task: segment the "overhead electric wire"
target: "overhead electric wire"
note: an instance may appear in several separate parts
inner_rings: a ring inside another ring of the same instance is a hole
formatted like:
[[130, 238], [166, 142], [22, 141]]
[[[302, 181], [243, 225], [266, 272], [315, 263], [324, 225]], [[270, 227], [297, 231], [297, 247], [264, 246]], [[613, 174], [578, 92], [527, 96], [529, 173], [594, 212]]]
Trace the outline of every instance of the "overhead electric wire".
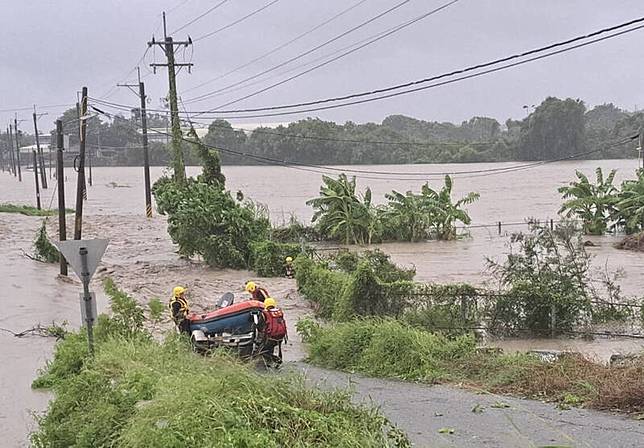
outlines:
[[[554, 159], [533, 162], [506, 167], [461, 171], [454, 171], [410, 173], [353, 169], [349, 168], [340, 168], [324, 165], [318, 165], [278, 159], [230, 149], [218, 146], [199, 143], [209, 148], [235, 155], [256, 160], [261, 163], [268, 164], [277, 164], [290, 168], [322, 174], [345, 173], [350, 173], [358, 178], [376, 180], [419, 180], [409, 176], [421, 176], [426, 177], [451, 175], [463, 178], [486, 176], [530, 169], [552, 163], [570, 160], [600, 152], [629, 142], [639, 137], [638, 134], [620, 140], [604, 147]], [[152, 129], [147, 131], [172, 138], [172, 134]], [[194, 144], [195, 142], [181, 136], [181, 140]], [[92, 106], [96, 111], [105, 115], [109, 114]], [[393, 176], [407, 176], [409, 177], [391, 177]], [[373, 174], [369, 176], [364, 174]]]
[[[453, 76], [488, 67], [512, 60], [521, 58], [539, 53], [580, 41], [585, 40], [639, 23], [644, 22], [644, 16], [621, 24], [606, 28], [583, 35], [537, 48], [494, 60], [445, 73], [438, 75], [383, 88], [341, 96], [306, 102], [275, 106], [258, 108], [220, 111], [214, 108], [209, 112], [230, 113], [252, 112], [309, 106], [314, 105], [340, 101], [388, 92]], [[562, 51], [568, 51], [634, 31], [641, 28], [642, 26], [615, 33], [577, 45], [569, 47]], [[552, 52], [538, 58], [546, 57], [560, 53], [558, 52]], [[524, 61], [523, 63], [529, 62], [536, 59], [532, 58]], [[507, 68], [515, 65], [506, 65]]]
[[228, 94], [237, 91], [246, 89], [254, 85], [265, 83], [267, 81], [296, 71], [304, 67], [310, 66], [318, 62], [334, 56], [352, 48], [356, 47], [374, 38], [382, 35], [404, 24], [403, 23], [379, 32], [346, 46], [340, 48], [329, 53], [324, 54], [309, 61], [291, 67], [280, 73], [275, 73], [264, 78], [256, 79], [238, 86], [230, 86], [221, 88], [195, 97], [191, 100], [186, 100], [186, 104], [189, 104], [203, 101], [207, 99]]
[[255, 10], [248, 14], [222, 27], [208, 33], [197, 38], [192, 41], [196, 42], [209, 37], [230, 28], [239, 23], [253, 16], [266, 9], [272, 5], [278, 2], [280, 0], [273, 0], [260, 8]]
[[180, 31], [193, 24], [199, 20], [212, 12], [222, 6], [230, 0], [222, 0], [222, 1], [216, 4], [203, 13], [188, 22], [180, 27], [171, 32], [170, 34], [175, 34]]
[[[189, 118], [189, 121], [211, 127], [262, 134], [290, 138], [341, 143], [369, 144], [376, 145], [415, 146], [422, 146], [426, 147], [437, 146], [457, 146], [461, 147], [475, 145], [492, 145], [500, 142], [498, 141], [481, 141], [447, 142], [433, 141], [435, 142], [400, 141], [364, 140], [314, 136], [308, 135], [276, 132], [262, 129], [248, 129], [230, 126], [218, 125], [214, 123], [207, 123]], [[89, 98], [100, 104], [122, 111], [130, 111], [132, 107], [127, 108], [118, 106], [113, 103], [106, 102]], [[184, 107], [185, 114], [189, 113]]]
[[[399, 92], [396, 92], [371, 98], [356, 100], [344, 103], [292, 111], [268, 113], [249, 115], [227, 115], [233, 112], [227, 111], [210, 111], [216, 118], [235, 119], [244, 119], [282, 116], [306, 113], [333, 109], [355, 105], [368, 103], [435, 88], [473, 78], [504, 70], [563, 53], [635, 31], [642, 29], [644, 25], [640, 26], [613, 34], [587, 42], [527, 59], [502, 66], [436, 83]], [[205, 115], [210, 112], [204, 112], [198, 115]]]
[[[243, 119], [264, 117], [297, 114], [343, 107], [375, 101], [437, 87], [480, 76], [510, 68], [570, 51], [642, 29], [644, 25], [614, 33], [572, 46], [501, 66], [433, 84], [377, 97], [365, 99], [322, 107], [305, 109], [295, 111], [249, 115], [224, 115], [232, 111], [203, 111], [199, 112], [191, 111], [192, 114], [203, 115], [213, 113], [213, 118]], [[313, 101], [309, 102], [253, 109], [241, 109], [241, 111], [267, 110], [298, 107], [304, 105], [322, 104], [333, 101], [339, 101], [339, 97]], [[644, 18], [639, 18], [623, 24], [594, 32], [588, 35], [598, 35], [611, 30], [622, 28], [631, 24], [643, 22]], [[439, 79], [452, 76], [452, 72], [405, 84], [419, 84], [434, 79]], [[529, 50], [531, 55], [549, 48], [555, 48], [565, 45], [564, 41], [533, 50]], [[475, 70], [475, 65], [455, 72], [463, 73]], [[586, 38], [587, 35], [570, 39], [565, 42], [576, 41]], [[363, 92], [352, 95], [362, 96], [373, 94], [370, 92]], [[386, 91], [393, 90], [400, 86], [394, 86], [384, 89], [378, 91]], [[107, 103], [112, 105], [130, 108], [130, 106], [113, 103]], [[490, 66], [495, 62], [493, 61], [479, 65]], [[166, 110], [154, 109], [154, 111], [166, 113]], [[502, 59], [515, 58], [515, 55]]]
[[452, 0], [411, 20], [396, 27], [395, 28], [343, 53], [330, 59], [280, 81], [238, 98], [227, 102], [216, 107], [215, 110], [235, 104], [239, 102], [255, 96], [291, 81], [327, 65], [351, 54], [394, 34], [418, 22], [443, 10], [458, 2], [460, 0]]
[[[202, 87], [232, 74], [269, 56], [319, 29], [328, 24], [361, 5], [370, 0], [361, 0], [351, 6], [343, 10], [326, 20], [312, 28], [300, 34], [294, 38], [243, 64], [238, 66], [223, 74], [197, 85], [187, 89], [182, 94]], [[185, 103], [189, 103], [188, 99]]]
[[[243, 79], [223, 88], [224, 89], [228, 89], [257, 78], [282, 67], [294, 61], [302, 58], [356, 31], [390, 13], [398, 9], [413, 0], [404, 0], [365, 21], [318, 45], [283, 62], [266, 69], [261, 72]], [[198, 97], [188, 99], [191, 101]], [[220, 90], [215, 91], [210, 93], [216, 93]]]

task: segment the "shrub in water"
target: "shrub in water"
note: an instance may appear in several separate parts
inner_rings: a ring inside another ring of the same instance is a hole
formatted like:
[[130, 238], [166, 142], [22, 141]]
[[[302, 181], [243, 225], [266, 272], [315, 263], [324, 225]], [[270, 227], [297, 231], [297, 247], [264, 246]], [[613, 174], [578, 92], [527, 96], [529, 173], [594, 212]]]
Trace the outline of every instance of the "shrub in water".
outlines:
[[294, 259], [299, 255], [302, 250], [301, 245], [292, 243], [282, 243], [271, 241], [256, 242], [251, 244], [252, 262], [252, 268], [259, 276], [268, 277], [276, 277], [285, 276], [285, 259], [289, 256]]

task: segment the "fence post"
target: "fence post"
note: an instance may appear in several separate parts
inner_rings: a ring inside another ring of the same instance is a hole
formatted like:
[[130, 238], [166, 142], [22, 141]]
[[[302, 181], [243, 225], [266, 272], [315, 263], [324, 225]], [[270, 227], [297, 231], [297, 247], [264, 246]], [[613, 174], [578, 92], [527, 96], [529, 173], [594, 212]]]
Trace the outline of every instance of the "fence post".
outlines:
[[557, 323], [556, 314], [556, 306], [555, 304], [551, 304], [550, 317], [550, 335], [553, 339], [554, 338], [556, 334], [556, 327]]
[[465, 296], [461, 295], [460, 303], [461, 319], [461, 325], [464, 327], [468, 325], [466, 325], [467, 315], [467, 299]]
[[502, 231], [502, 224], [500, 220], [498, 223], [498, 234], [501, 235]]
[[550, 219], [550, 227], [551, 231], [554, 230], [554, 220], [552, 219]]

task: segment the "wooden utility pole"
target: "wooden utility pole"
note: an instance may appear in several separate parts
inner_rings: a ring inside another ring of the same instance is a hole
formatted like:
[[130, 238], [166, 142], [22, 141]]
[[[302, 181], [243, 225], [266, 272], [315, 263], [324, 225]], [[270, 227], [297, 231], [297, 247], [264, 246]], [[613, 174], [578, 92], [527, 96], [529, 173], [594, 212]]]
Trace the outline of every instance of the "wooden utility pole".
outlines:
[[18, 124], [17, 117], [15, 117], [14, 120], [15, 141], [16, 145], [16, 155], [17, 155], [16, 159], [18, 175], [18, 179], [20, 182], [22, 181], [21, 170], [20, 149], [19, 136]]
[[153, 36], [152, 41], [148, 42], [148, 46], [158, 45], [166, 55], [167, 63], [163, 64], [151, 64], [155, 73], [157, 67], [167, 67], [169, 80], [169, 97], [171, 117], [173, 157], [173, 167], [175, 180], [179, 182], [184, 182], [186, 178], [185, 167], [181, 145], [182, 138], [178, 108], [176, 81], [176, 68], [187, 67], [189, 73], [193, 64], [191, 63], [175, 63], [175, 47], [192, 45], [192, 40], [188, 37], [188, 41], [174, 41], [172, 37], [167, 36], [165, 11], [163, 14], [164, 42], [156, 42]]
[[[63, 127], [61, 120], [56, 120], [56, 126], [57, 158], [56, 171], [58, 198], [59, 235], [59, 241], [66, 241], [66, 223], [65, 219], [66, 209], [65, 203], [63, 153], [64, 148]], [[67, 263], [61, 252], [59, 255], [60, 261], [60, 274], [67, 276], [68, 272], [67, 267]]]
[[17, 174], [17, 173], [15, 161], [15, 157], [13, 147], [12, 125], [10, 123], [9, 126], [7, 130], [8, 140], [8, 147], [10, 155], [11, 167], [11, 171], [16, 178]]
[[85, 162], [86, 140], [86, 119], [85, 115], [87, 114], [87, 87], [82, 87], [82, 94], [79, 120], [79, 159], [77, 183], [75, 218], [74, 237], [75, 240], [80, 240], [82, 235], [82, 224], [83, 206], [85, 186]]
[[[144, 170], [144, 175], [146, 214], [148, 218], [152, 217], [151, 184], [150, 180], [149, 157], [147, 125], [146, 97], [144, 84], [140, 79], [140, 71], [137, 66], [138, 80], [138, 85], [139, 91], [138, 95], [140, 99], [140, 112], [142, 132], [142, 138]], [[129, 87], [127, 88], [137, 87], [136, 85], [128, 84], [116, 84], [120, 87]], [[133, 91], [136, 95], [136, 91]]]
[[[42, 186], [43, 190], [48, 188], [47, 182], [47, 178], [45, 170], [44, 161], [44, 157], [42, 149], [40, 145], [38, 129], [37, 124], [37, 120], [39, 116], [36, 112], [34, 107], [33, 119], [34, 125], [34, 129], [37, 149], [38, 161], [40, 171]], [[35, 165], [34, 166], [34, 170], [36, 170]], [[45, 114], [41, 114], [41, 116]]]
[[39, 186], [38, 169], [37, 154], [36, 150], [33, 150], [33, 156], [35, 183], [36, 199], [37, 205], [37, 209], [39, 210], [41, 209], [41, 205], [40, 190]]

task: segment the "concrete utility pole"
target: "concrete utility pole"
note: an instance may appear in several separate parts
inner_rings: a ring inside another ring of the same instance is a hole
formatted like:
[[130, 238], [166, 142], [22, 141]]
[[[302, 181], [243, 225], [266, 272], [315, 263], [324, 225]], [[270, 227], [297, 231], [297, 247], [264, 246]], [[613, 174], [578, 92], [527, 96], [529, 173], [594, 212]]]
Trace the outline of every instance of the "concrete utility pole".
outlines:
[[[47, 182], [47, 178], [45, 170], [44, 161], [44, 157], [42, 149], [40, 145], [38, 129], [37, 124], [37, 119], [46, 114], [37, 114], [34, 106], [33, 120], [34, 124], [34, 129], [37, 149], [38, 161], [41, 176], [42, 188], [47, 189], [48, 187]], [[34, 169], [35, 171], [35, 164]]]
[[[146, 96], [144, 84], [140, 79], [140, 71], [137, 66], [139, 92], [137, 95], [140, 99], [140, 111], [142, 131], [142, 138], [144, 170], [145, 199], [146, 207], [146, 216], [151, 219], [152, 216], [151, 187], [150, 177], [149, 156], [147, 128]], [[131, 88], [137, 86], [130, 84], [117, 84], [117, 86]]]
[[18, 178], [20, 182], [22, 181], [21, 170], [20, 152], [19, 135], [17, 116], [16, 118], [15, 116], [14, 121], [15, 140], [16, 146], [16, 152], [17, 156], [16, 161], [17, 164]]
[[157, 67], [167, 67], [169, 80], [169, 98], [171, 115], [173, 159], [173, 167], [175, 179], [179, 182], [184, 182], [186, 178], [185, 168], [182, 150], [181, 146], [182, 138], [178, 108], [176, 81], [176, 68], [187, 67], [189, 73], [193, 64], [191, 63], [175, 63], [175, 47], [192, 45], [192, 41], [190, 37], [185, 41], [173, 41], [173, 37], [167, 36], [165, 11], [163, 14], [164, 42], [156, 42], [153, 36], [152, 41], [148, 42], [148, 47], [158, 45], [165, 53], [167, 60], [167, 64], [151, 64], [155, 73]]
[[83, 205], [85, 189], [85, 162], [86, 140], [86, 121], [88, 93], [87, 87], [83, 87], [82, 92], [79, 121], [79, 160], [77, 184], [76, 204], [75, 215], [74, 240], [80, 240], [82, 235], [82, 225]]
[[[59, 241], [66, 241], [66, 223], [65, 218], [66, 210], [65, 203], [63, 153], [64, 147], [63, 126], [61, 120], [56, 120], [56, 127], [57, 157], [56, 171], [58, 198], [59, 235]], [[68, 272], [67, 267], [67, 263], [62, 253], [59, 254], [60, 262], [60, 274], [67, 276]]]
[[8, 144], [8, 148], [10, 155], [11, 167], [11, 171], [16, 178], [17, 174], [17, 173], [15, 161], [15, 157], [13, 147], [12, 125], [10, 123], [9, 126], [7, 130], [8, 139], [7, 140]]
[[37, 209], [39, 210], [41, 209], [41, 205], [40, 190], [39, 186], [38, 169], [37, 154], [36, 150], [33, 150], [33, 156], [35, 183], [36, 200], [37, 204]]

